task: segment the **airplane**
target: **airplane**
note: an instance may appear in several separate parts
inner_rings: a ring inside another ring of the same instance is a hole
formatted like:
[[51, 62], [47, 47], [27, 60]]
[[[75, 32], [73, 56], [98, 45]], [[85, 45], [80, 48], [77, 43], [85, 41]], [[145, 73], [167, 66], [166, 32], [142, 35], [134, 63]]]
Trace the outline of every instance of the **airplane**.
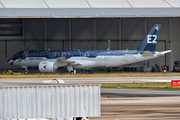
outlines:
[[171, 50], [164, 51], [160, 52], [155, 51], [158, 38], [161, 27], [161, 24], [155, 24], [142, 42], [137, 48], [136, 50], [29, 50], [21, 51], [16, 54], [8, 60], [8, 64], [12, 65], [21, 66], [27, 69], [27, 67], [31, 66], [35, 66], [38, 67], [40, 72], [55, 72], [61, 67], [66, 67], [68, 71], [69, 71], [72, 75], [74, 70], [79, 69], [85, 69], [85, 73], [87, 74], [91, 74], [92, 73], [91, 68], [96, 67], [115, 67], [123, 65], [130, 64], [134, 63], [151, 59], [162, 56], [167, 53], [171, 52]]

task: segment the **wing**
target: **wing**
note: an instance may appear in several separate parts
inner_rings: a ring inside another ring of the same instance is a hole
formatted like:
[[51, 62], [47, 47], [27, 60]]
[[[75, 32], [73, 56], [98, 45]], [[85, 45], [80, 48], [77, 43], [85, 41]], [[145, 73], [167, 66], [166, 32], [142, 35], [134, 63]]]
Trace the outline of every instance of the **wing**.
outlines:
[[60, 67], [68, 65], [79, 65], [81, 64], [74, 61], [64, 58], [57, 58], [56, 62], [59, 67]]

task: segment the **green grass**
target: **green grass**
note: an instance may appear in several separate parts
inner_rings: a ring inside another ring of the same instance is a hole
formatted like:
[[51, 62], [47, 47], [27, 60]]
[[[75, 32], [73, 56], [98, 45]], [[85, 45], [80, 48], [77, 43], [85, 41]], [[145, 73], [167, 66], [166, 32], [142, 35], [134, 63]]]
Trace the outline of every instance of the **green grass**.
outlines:
[[112, 84], [102, 84], [101, 87], [116, 87], [131, 88], [156, 88], [171, 89], [180, 89], [180, 86], [174, 87], [176, 86], [171, 86], [171, 83], [163, 82], [165, 83], [123, 83], [119, 85], [118, 83]]
[[87, 74], [79, 73], [75, 75], [70, 75], [69, 73], [65, 74], [57, 73], [53, 74], [49, 74], [39, 73], [38, 74], [34, 74], [22, 75], [5, 75], [1, 74], [0, 77], [1, 78], [70, 78], [85, 77], [159, 77], [164, 76], [162, 77], [171, 76], [180, 76], [180, 73], [165, 73], [167, 74], [161, 73], [112, 73], [108, 74], [104, 73], [100, 74], [100, 73]]

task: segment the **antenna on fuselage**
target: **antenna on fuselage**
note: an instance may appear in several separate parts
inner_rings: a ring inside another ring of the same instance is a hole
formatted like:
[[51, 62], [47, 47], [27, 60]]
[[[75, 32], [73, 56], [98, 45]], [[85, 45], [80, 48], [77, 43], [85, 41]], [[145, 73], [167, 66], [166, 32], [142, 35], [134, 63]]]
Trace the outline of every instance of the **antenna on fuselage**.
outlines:
[[108, 46], [107, 50], [110, 50], [111, 40], [108, 40], [108, 45], [107, 48]]

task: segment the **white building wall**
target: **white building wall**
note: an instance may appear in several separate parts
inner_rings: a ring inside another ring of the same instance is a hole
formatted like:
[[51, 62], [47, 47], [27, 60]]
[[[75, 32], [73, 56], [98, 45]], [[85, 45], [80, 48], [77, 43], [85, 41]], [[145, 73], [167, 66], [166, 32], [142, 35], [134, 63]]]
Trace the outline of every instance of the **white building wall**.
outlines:
[[159, 8], [172, 7], [164, 0], [128, 0], [133, 7], [134, 8], [155, 8], [155, 7]]
[[174, 7], [179, 7], [180, 5], [180, 1], [178, 0], [166, 0], [168, 3]]
[[90, 8], [90, 7], [86, 1], [87, 0], [45, 0], [45, 1], [49, 7], [50, 8]]
[[1, 0], [1, 2], [5, 7], [6, 8], [47, 8], [46, 4], [42, 1], [44, 0]]
[[87, 0], [92, 7], [93, 8], [131, 8], [131, 7], [127, 2], [126, 0], [97, 0], [99, 1], [95, 0]]
[[0, 7], [1, 8], [163, 8], [180, 7], [180, 3], [179, 0], [140, 0], [97, 0], [99, 1], [95, 0], [12, 0], [1, 0]]

